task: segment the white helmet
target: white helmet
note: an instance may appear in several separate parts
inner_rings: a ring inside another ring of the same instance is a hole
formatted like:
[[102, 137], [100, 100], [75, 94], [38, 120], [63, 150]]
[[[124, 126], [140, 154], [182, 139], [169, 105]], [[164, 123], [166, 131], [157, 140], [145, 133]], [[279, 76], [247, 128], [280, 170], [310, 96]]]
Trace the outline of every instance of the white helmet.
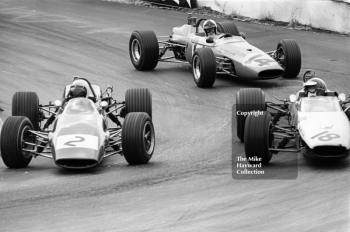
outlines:
[[70, 89], [69, 93], [70, 97], [85, 97], [89, 96], [89, 92], [90, 88], [88, 83], [85, 80], [77, 78], [74, 78], [74, 80], [70, 87]]
[[323, 80], [319, 78], [314, 77], [308, 80], [308, 81], [304, 83], [304, 86], [305, 92], [311, 92], [318, 96], [325, 95], [327, 88], [326, 84]]
[[203, 23], [203, 28], [207, 36], [211, 33], [212, 33], [216, 34], [217, 32], [217, 25], [215, 21], [211, 19], [207, 20]]

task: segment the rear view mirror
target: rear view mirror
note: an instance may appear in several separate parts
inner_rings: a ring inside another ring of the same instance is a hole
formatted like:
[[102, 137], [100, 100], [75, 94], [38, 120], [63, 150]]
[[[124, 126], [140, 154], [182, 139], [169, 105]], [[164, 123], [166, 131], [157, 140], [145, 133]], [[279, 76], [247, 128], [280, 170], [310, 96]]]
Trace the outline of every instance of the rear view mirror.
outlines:
[[109, 98], [112, 94], [113, 90], [113, 86], [112, 85], [108, 85], [106, 89], [102, 94], [103, 97], [106, 93]]
[[305, 72], [303, 76], [303, 81], [304, 83], [311, 79], [312, 78], [316, 76], [315, 72], [310, 70], [309, 70], [305, 71]]
[[54, 104], [56, 107], [61, 107], [62, 105], [62, 101], [58, 100], [56, 100], [55, 99]]
[[113, 91], [113, 86], [109, 85], [106, 90], [107, 93], [112, 93]]
[[295, 94], [291, 94], [289, 97], [289, 99], [291, 103], [295, 103], [297, 99], [297, 96]]
[[346, 100], [346, 95], [344, 93], [340, 93], [338, 96], [339, 100], [343, 102], [344, 101]]
[[246, 39], [246, 34], [243, 32], [238, 33], [240, 34], [243, 39]]
[[106, 109], [108, 106], [108, 102], [106, 101], [101, 101], [100, 105], [102, 109]]
[[187, 19], [188, 20], [187, 24], [193, 26], [195, 26], [197, 22], [197, 17], [194, 17], [190, 14]]

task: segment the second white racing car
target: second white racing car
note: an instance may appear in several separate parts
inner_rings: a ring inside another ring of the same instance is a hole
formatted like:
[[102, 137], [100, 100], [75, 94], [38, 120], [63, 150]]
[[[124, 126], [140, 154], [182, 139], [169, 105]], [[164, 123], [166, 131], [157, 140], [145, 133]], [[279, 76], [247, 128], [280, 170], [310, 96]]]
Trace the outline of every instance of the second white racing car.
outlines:
[[[130, 37], [129, 46], [129, 52], [131, 61], [135, 68], [140, 71], [151, 70], [155, 68], [159, 62], [187, 63], [191, 64], [194, 80], [197, 86], [203, 88], [212, 87], [215, 81], [217, 74], [221, 74], [250, 79], [271, 79], [279, 77], [293, 78], [297, 77], [301, 68], [301, 54], [300, 49], [296, 41], [289, 39], [281, 40], [278, 44], [276, 50], [265, 52], [247, 42], [244, 34], [239, 32], [233, 21], [217, 22], [203, 18], [189, 17], [188, 23], [179, 27], [173, 27], [171, 36], [164, 36], [157, 38], [156, 34], [152, 31], [134, 31]], [[210, 34], [210, 23], [213, 28], [213, 35]], [[167, 38], [162, 40], [163, 37]]]

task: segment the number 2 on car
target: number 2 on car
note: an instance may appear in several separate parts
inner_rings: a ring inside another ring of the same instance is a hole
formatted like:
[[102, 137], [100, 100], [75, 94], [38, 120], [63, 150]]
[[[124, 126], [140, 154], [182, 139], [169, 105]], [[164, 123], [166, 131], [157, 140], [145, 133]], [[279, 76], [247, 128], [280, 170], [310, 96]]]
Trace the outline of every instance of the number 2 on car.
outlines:
[[73, 134], [71, 135], [67, 135], [59, 136], [57, 139], [56, 145], [56, 149], [75, 148], [85, 148], [89, 149], [98, 150], [98, 137], [96, 136], [84, 134]]

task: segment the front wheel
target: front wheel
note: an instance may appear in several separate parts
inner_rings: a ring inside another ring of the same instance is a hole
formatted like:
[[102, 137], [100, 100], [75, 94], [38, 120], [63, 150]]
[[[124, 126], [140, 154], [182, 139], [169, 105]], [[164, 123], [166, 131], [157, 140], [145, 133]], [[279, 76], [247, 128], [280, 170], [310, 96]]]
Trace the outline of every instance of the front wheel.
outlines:
[[197, 86], [201, 88], [208, 88], [212, 87], [216, 79], [216, 58], [213, 52], [210, 48], [199, 48], [194, 54], [192, 60], [192, 69], [194, 80]]
[[123, 153], [126, 160], [130, 165], [144, 164], [148, 163], [152, 156], [154, 151], [155, 145], [155, 134], [153, 124], [150, 116], [145, 113], [136, 112], [127, 114], [123, 125], [122, 132], [122, 143]]
[[288, 78], [296, 78], [298, 75], [300, 71], [301, 67], [301, 52], [299, 47], [295, 40], [288, 39], [284, 39], [279, 42], [277, 46], [276, 55], [276, 59], [282, 67], [284, 71], [283, 77]]
[[126, 91], [125, 98], [125, 102], [126, 114], [133, 112], [143, 112], [147, 113], [152, 119], [152, 96], [148, 88], [135, 88], [133, 89], [129, 89]]
[[29, 149], [33, 149], [33, 146], [27, 144], [24, 142], [29, 142], [33, 143], [33, 137], [32, 139], [29, 130], [33, 130], [33, 125], [27, 117], [21, 116], [10, 116], [4, 123], [1, 132], [0, 144], [1, 146], [1, 154], [4, 164], [9, 168], [23, 168], [27, 167], [33, 157], [30, 153], [23, 150], [25, 148]]
[[263, 91], [259, 88], [243, 88], [238, 91], [236, 95], [236, 110], [235, 114], [236, 120], [237, 125], [236, 126], [237, 137], [239, 138], [241, 142], [244, 142], [245, 120], [246, 121], [247, 114], [251, 112], [256, 111], [257, 114], [259, 110], [260, 111], [266, 111], [265, 95]]
[[272, 154], [269, 149], [272, 145], [273, 140], [271, 116], [268, 112], [265, 112], [261, 115], [256, 115], [258, 116], [250, 115], [248, 116], [245, 123], [245, 132], [244, 137], [245, 149], [246, 157], [249, 163], [254, 164], [260, 164], [265, 165], [269, 163], [272, 157]]
[[131, 35], [129, 42], [129, 53], [131, 61], [133, 65], [136, 69], [141, 71], [152, 70], [157, 66], [159, 58], [159, 46], [157, 37], [153, 31], [134, 31]]

